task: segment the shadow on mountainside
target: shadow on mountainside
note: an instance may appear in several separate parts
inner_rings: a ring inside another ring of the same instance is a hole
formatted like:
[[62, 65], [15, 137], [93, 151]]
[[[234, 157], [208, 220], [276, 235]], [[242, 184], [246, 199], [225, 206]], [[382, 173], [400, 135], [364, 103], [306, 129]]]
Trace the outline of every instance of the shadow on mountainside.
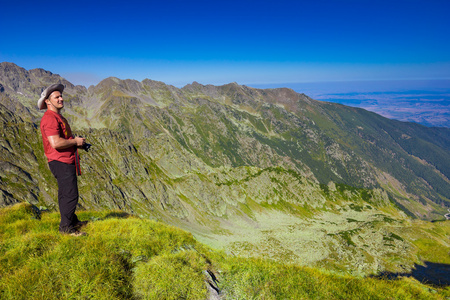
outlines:
[[412, 277], [421, 282], [425, 284], [429, 284], [441, 286], [450, 286], [450, 265], [448, 264], [435, 263], [424, 261], [424, 266], [415, 264], [414, 269], [409, 273], [398, 273], [384, 272], [376, 276], [371, 277], [379, 278], [396, 279], [400, 277]]

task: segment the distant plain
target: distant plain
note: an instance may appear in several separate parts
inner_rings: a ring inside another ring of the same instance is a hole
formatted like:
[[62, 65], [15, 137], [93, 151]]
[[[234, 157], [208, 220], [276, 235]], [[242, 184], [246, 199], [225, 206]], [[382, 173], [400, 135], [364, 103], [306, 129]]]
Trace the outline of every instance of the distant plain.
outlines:
[[391, 81], [359, 81], [296, 83], [274, 84], [258, 84], [249, 86], [260, 88], [264, 88], [287, 87], [304, 94], [316, 100], [338, 103], [349, 106], [362, 108], [374, 112], [390, 119], [394, 119], [407, 122], [415, 122], [430, 127], [446, 127], [450, 128], [450, 80], [393, 80]]

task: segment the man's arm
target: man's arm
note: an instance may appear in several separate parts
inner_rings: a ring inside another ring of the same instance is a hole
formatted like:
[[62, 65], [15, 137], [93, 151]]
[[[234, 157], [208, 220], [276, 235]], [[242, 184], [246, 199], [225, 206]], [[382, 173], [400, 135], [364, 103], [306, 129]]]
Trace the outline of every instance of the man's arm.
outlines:
[[61, 150], [76, 146], [77, 147], [82, 147], [85, 142], [85, 138], [80, 137], [76, 137], [73, 139], [66, 139], [62, 138], [58, 135], [52, 135], [54, 136], [49, 136], [47, 137], [50, 144], [53, 148], [57, 150]]

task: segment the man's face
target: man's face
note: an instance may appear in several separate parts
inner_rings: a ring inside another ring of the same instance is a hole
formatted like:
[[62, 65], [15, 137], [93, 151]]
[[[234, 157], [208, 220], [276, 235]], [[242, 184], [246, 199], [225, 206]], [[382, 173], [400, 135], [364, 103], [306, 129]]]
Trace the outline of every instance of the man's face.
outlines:
[[62, 95], [59, 91], [55, 91], [51, 93], [48, 99], [46, 99], [47, 108], [53, 110], [59, 110], [63, 108], [64, 106], [64, 101]]

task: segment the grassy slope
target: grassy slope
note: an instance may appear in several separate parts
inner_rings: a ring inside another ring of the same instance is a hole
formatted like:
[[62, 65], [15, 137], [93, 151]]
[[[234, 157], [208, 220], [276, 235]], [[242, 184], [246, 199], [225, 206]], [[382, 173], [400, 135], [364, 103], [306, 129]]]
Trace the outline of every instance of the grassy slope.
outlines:
[[[94, 212], [84, 211], [79, 213], [80, 218], [93, 220], [85, 229], [88, 235], [76, 238], [59, 234], [56, 229], [59, 221], [58, 213], [43, 213], [39, 216], [31, 205], [23, 203], [0, 209], [0, 299], [207, 299], [207, 294], [205, 269], [214, 272], [219, 278], [219, 287], [227, 299], [443, 299], [450, 296], [450, 290], [427, 286], [407, 277], [394, 281], [371, 278], [360, 278], [331, 274], [325, 271], [267, 260], [230, 257], [210, 249], [196, 241], [191, 235], [179, 229], [156, 222], [137, 218], [117, 211]], [[440, 229], [431, 224], [428, 229], [431, 233]], [[432, 245], [428, 243], [421, 249], [426, 250]]]

